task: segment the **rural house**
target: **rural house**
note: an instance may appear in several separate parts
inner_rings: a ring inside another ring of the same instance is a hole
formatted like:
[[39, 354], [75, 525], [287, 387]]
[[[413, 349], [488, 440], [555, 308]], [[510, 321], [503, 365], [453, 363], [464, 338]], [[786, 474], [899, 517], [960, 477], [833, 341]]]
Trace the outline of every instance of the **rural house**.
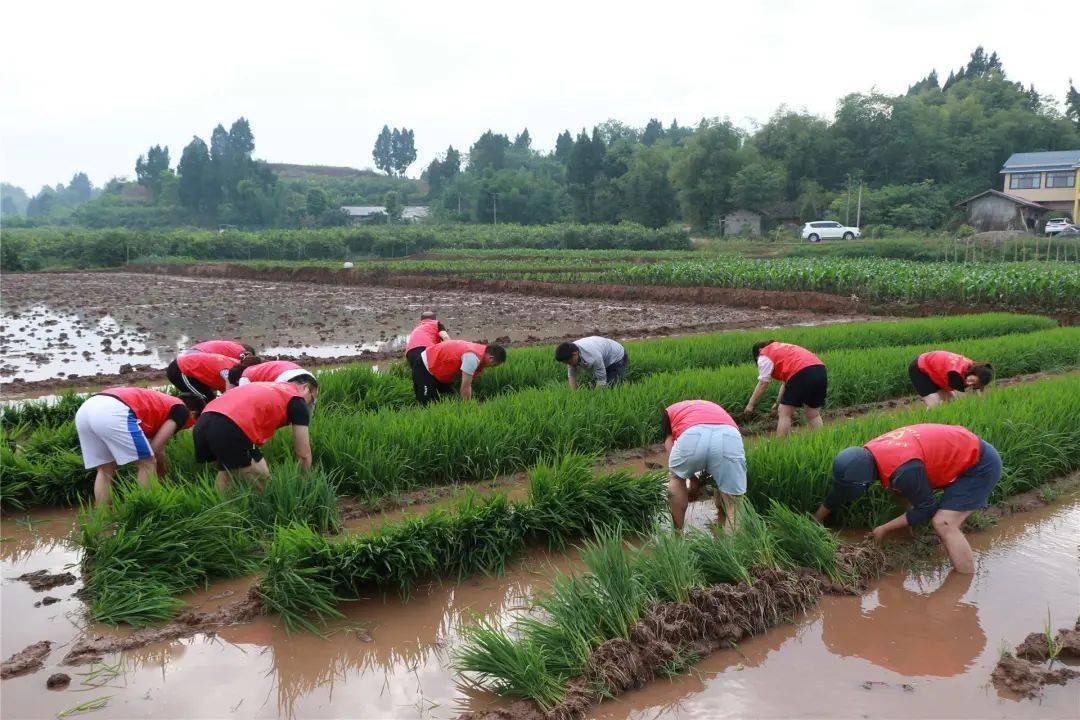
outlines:
[[1037, 230], [1042, 223], [1051, 216], [1068, 216], [1075, 221], [1080, 215], [1080, 149], [1060, 151], [1013, 153], [1002, 167], [1003, 186], [1001, 191], [991, 189], [957, 203], [957, 207], [966, 208], [969, 224], [979, 230], [1001, 230], [1008, 229]]

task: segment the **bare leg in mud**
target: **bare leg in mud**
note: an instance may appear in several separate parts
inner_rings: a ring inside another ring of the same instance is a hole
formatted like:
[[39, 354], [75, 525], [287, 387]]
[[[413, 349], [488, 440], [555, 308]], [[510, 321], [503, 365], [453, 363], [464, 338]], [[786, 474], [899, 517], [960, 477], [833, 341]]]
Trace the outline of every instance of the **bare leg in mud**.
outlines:
[[823, 427], [823, 420], [821, 414], [820, 409], [806, 406], [804, 410], [808, 425], [812, 429], [819, 429]]
[[118, 466], [114, 463], [107, 463], [97, 467], [96, 472], [94, 486], [95, 506], [100, 507], [105, 507], [109, 505], [113, 478]]
[[780, 404], [777, 408], [778, 416], [778, 421], [776, 434], [779, 438], [790, 433], [792, 427], [795, 409], [793, 406]]
[[234, 471], [220, 470], [217, 476], [217, 485], [219, 490], [223, 491], [227, 489], [232, 481], [232, 471], [246, 478], [251, 478], [257, 490], [262, 491], [264, 486], [264, 481], [270, 478], [270, 472], [265, 458], [261, 458], [246, 467], [238, 469]]
[[[669, 473], [668, 496], [673, 525], [676, 531], [681, 531], [684, 524], [686, 511], [688, 506], [690, 493], [696, 493], [700, 486], [700, 482], [695, 475], [687, 481], [673, 473]], [[688, 481], [690, 485], [689, 491], [687, 485]]]
[[973, 552], [970, 545], [961, 529], [962, 524], [972, 511], [938, 510], [934, 515], [932, 521], [933, 528], [941, 540], [957, 573], [969, 574], [974, 573], [974, 565]]

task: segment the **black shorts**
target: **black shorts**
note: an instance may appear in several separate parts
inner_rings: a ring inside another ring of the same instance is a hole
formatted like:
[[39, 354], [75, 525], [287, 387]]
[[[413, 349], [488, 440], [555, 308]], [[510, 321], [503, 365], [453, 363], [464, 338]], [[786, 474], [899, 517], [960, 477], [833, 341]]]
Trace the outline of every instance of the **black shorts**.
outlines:
[[418, 354], [412, 368], [412, 378], [415, 396], [418, 403], [424, 405], [439, 399], [442, 395], [453, 391], [452, 385], [441, 382], [430, 373]]
[[786, 383], [784, 393], [779, 400], [779, 404], [797, 407], [804, 406], [815, 409], [820, 408], [825, 402], [828, 382], [826, 369], [824, 365], [814, 365], [803, 369], [793, 375]]
[[179, 396], [193, 413], [200, 413], [207, 403], [218, 395], [216, 391], [200, 381], [185, 375], [181, 371], [175, 358], [166, 369], [166, 375], [170, 382], [179, 392]]
[[918, 359], [914, 359], [909, 366], [909, 376], [913, 385], [920, 397], [926, 397], [937, 393], [941, 390], [928, 374], [921, 370], [918, 366]]
[[417, 363], [422, 363], [421, 355], [427, 347], [424, 346], [420, 346], [414, 348], [406, 353], [406, 361], [410, 369], [414, 369]]
[[231, 470], [245, 468], [262, 459], [261, 451], [230, 418], [215, 412], [208, 412], [201, 414], [193, 429], [193, 436], [196, 460], [202, 463], [216, 462], [222, 470]]

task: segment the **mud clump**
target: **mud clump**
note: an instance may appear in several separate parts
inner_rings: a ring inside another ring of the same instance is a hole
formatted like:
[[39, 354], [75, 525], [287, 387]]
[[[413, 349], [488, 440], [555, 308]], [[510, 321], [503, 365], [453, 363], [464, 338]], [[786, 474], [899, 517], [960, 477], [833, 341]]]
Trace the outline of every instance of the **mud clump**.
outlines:
[[64, 673], [55, 673], [47, 679], [46, 684], [47, 688], [59, 690], [66, 688], [70, 684], [71, 680], [70, 676]]
[[106, 654], [136, 649], [153, 643], [169, 641], [219, 629], [226, 626], [249, 622], [262, 612], [263, 603], [256, 589], [252, 588], [242, 600], [221, 607], [211, 612], [201, 612], [189, 611], [182, 614], [174, 621], [161, 627], [141, 629], [128, 636], [114, 636], [98, 635], [80, 640], [63, 659], [63, 665], [79, 665], [98, 661]]
[[991, 676], [992, 684], [999, 690], [1009, 690], [1025, 697], [1033, 697], [1039, 694], [1044, 686], [1048, 684], [1064, 685], [1068, 680], [1080, 676], [1080, 672], [1064, 667], [1053, 670], [1023, 658], [1016, 657], [1010, 653], [1004, 653], [1000, 659]]
[[27, 582], [34, 591], [42, 591], [49, 590], [62, 585], [74, 584], [76, 580], [75, 576], [71, 573], [67, 572], [52, 574], [45, 570], [41, 570], [29, 573], [25, 573], [17, 577], [16, 580]]
[[33, 644], [14, 654], [0, 665], [0, 678], [6, 679], [37, 671], [43, 666], [43, 662], [51, 650], [52, 642], [44, 640]]
[[1030, 633], [1021, 644], [1016, 647], [1015, 655], [1019, 658], [1025, 659], [1036, 662], [1041, 662], [1049, 659], [1050, 652], [1046, 636], [1042, 633]]

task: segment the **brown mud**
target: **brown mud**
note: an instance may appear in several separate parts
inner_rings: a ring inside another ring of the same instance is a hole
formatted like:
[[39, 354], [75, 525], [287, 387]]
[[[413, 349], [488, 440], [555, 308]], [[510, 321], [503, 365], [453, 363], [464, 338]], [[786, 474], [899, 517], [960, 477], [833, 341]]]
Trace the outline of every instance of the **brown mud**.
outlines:
[[51, 650], [51, 643], [47, 641], [40, 641], [27, 647], [11, 656], [0, 665], [0, 679], [8, 679], [39, 670], [43, 666], [44, 660], [49, 654]]
[[[693, 669], [592, 707], [591, 716], [611, 720], [663, 717], [852, 717], [1075, 718], [1078, 683], [1047, 687], [1036, 702], [985, 688], [1002, 640], [1020, 642], [1019, 628], [1041, 627], [1049, 607], [1053, 617], [1072, 617], [1080, 600], [1075, 583], [1061, 581], [1076, 576], [1080, 504], [1075, 496], [1060, 495], [1050, 506], [1004, 518], [995, 527], [971, 536], [978, 567], [977, 576], [961, 576], [941, 570], [918, 574], [896, 571], [871, 584], [865, 595], [827, 595], [792, 624], [782, 624], [701, 659]], [[445, 718], [507, 705], [489, 695], [461, 687], [449, 666], [450, 651], [461, 641], [460, 626], [477, 618], [499, 623], [533, 592], [546, 588], [554, 571], [578, 568], [578, 555], [536, 551], [508, 567], [505, 575], [432, 583], [417, 588], [406, 601], [393, 595], [343, 604], [344, 617], [327, 624], [325, 638], [303, 633], [287, 634], [276, 617], [261, 616], [245, 623], [104, 656], [102, 665], [120, 669], [109, 705], [93, 714], [95, 718], [166, 717]], [[74, 586], [57, 588], [66, 601], [46, 609], [32, 610], [33, 593], [25, 583], [4, 581], [1, 643], [5, 656], [43, 638], [55, 643], [42, 673], [5, 680], [0, 712], [4, 717], [49, 718], [89, 697], [78, 672], [67, 690], [46, 691], [45, 676], [67, 669], [58, 663], [81, 638], [131, 632], [85, 625], [79, 600], [66, 595]], [[64, 538], [73, 524], [71, 512], [35, 511], [18, 524], [5, 517], [0, 556], [5, 579], [33, 569], [77, 563], [77, 553]], [[243, 597], [252, 579], [221, 581], [183, 598], [206, 613]], [[712, 521], [711, 503], [697, 503], [690, 513], [696, 527]]]
[[[0, 371], [5, 397], [19, 397], [122, 383], [165, 382], [161, 369], [183, 348], [200, 339], [241, 335], [265, 356], [289, 358], [309, 366], [400, 358], [406, 337], [422, 310], [435, 309], [454, 336], [520, 345], [553, 342], [590, 334], [603, 334], [624, 339], [836, 320], [870, 319], [843, 315], [827, 319], [801, 306], [787, 311], [718, 307], [711, 304], [523, 296], [519, 294], [430, 290], [405, 284], [400, 287], [327, 284], [107, 272], [5, 274], [0, 339]], [[139, 288], [139, 303], [134, 304], [116, 290], [118, 284]]]
[[62, 585], [74, 584], [76, 580], [75, 576], [68, 572], [52, 574], [45, 570], [39, 570], [32, 572], [23, 574], [17, 577], [16, 580], [27, 582], [34, 591], [42, 591], [49, 590]]
[[1069, 679], [1080, 677], [1080, 672], [1067, 667], [1052, 669], [1022, 658], [1015, 657], [1010, 653], [1005, 652], [1001, 657], [991, 676], [991, 680], [995, 688], [1012, 692], [1027, 697], [1036, 697], [1048, 684], [1065, 685]]
[[[384, 268], [369, 270], [363, 268], [341, 269], [315, 266], [299, 267], [259, 267], [227, 263], [182, 264], [160, 263], [139, 266], [140, 271], [194, 277], [229, 277], [340, 285], [378, 285], [393, 287], [490, 293], [515, 293], [541, 297], [582, 298], [669, 303], [683, 303], [791, 310], [807, 310], [819, 313], [847, 314], [864, 313], [911, 316], [968, 313], [978, 311], [1018, 309], [1004, 306], [950, 304], [939, 301], [920, 304], [872, 302], [858, 297], [808, 291], [761, 290], [737, 288], [554, 282], [515, 279], [500, 280], [441, 275], [414, 271], [390, 271]], [[1052, 315], [1063, 324], [1072, 325], [1080, 318], [1074, 313], [1058, 313]]]

